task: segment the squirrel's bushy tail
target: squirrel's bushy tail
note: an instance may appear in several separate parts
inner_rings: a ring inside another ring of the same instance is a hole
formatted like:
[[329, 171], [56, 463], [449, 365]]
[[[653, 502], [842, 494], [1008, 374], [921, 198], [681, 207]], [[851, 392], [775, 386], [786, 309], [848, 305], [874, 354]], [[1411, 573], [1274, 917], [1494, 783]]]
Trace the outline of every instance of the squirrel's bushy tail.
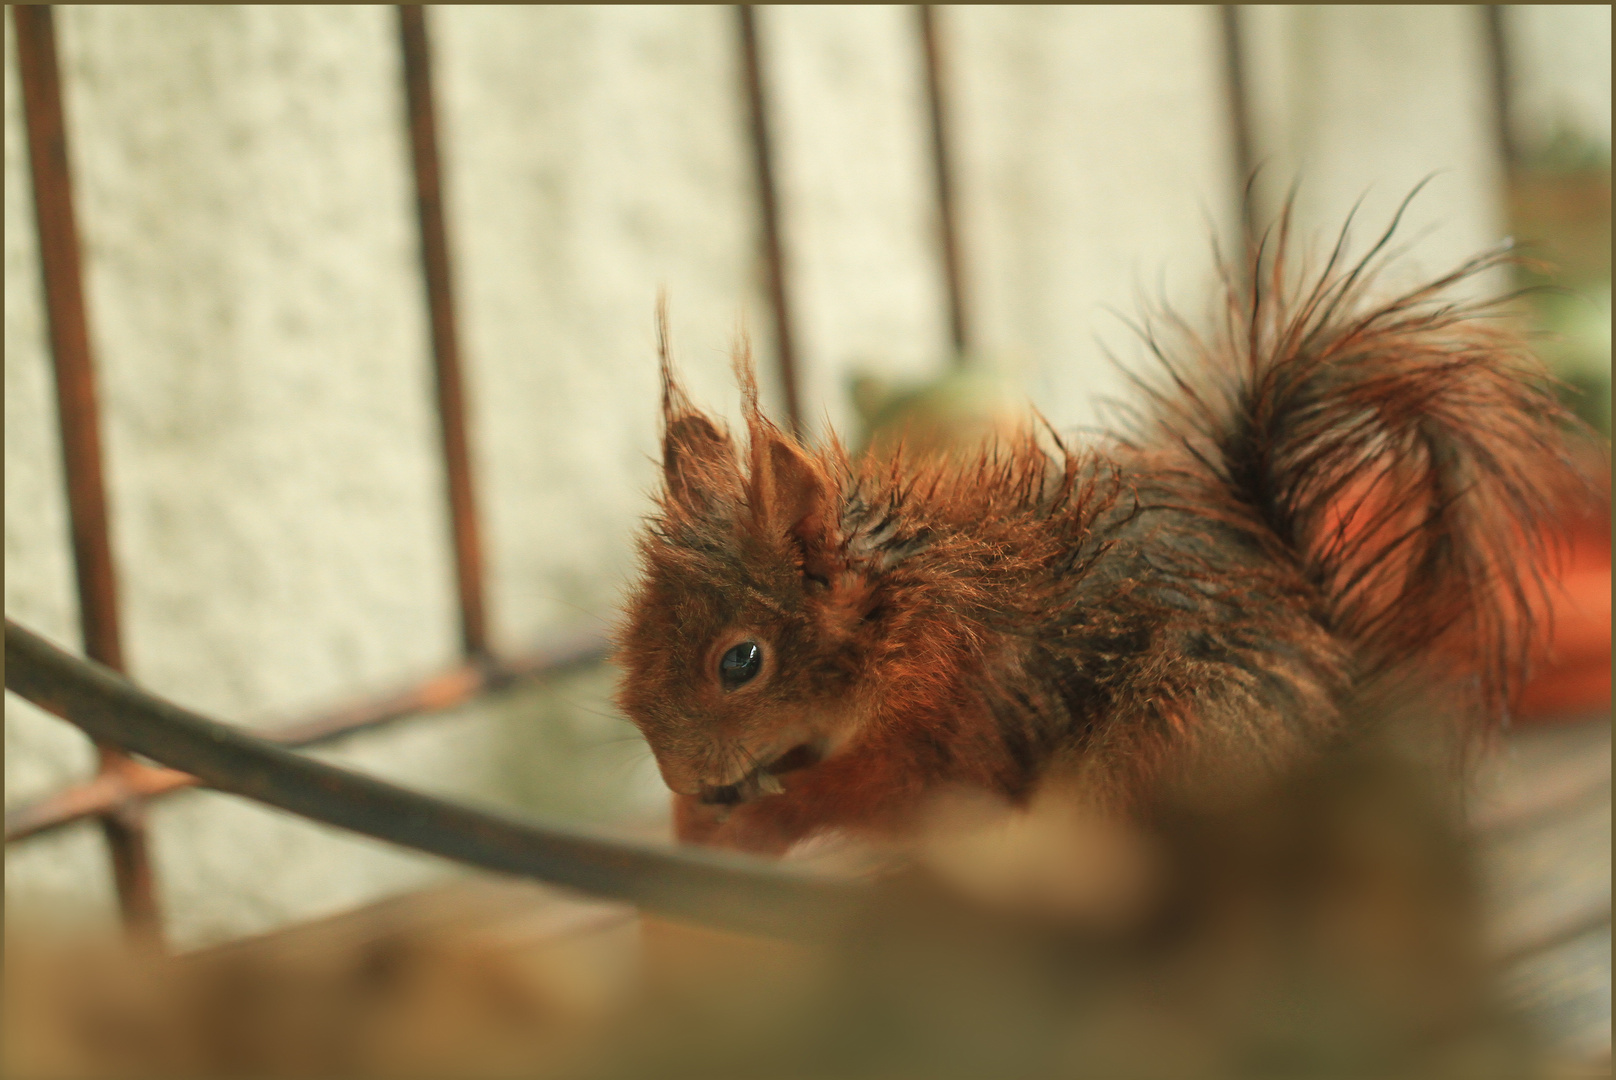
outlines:
[[1344, 261], [1345, 231], [1321, 271], [1287, 266], [1291, 214], [1288, 208], [1239, 277], [1225, 270], [1228, 311], [1217, 335], [1185, 334], [1194, 364], [1179, 363], [1153, 332], [1147, 335], [1173, 384], [1154, 389], [1156, 435], [1177, 445], [1196, 485], [1232, 502], [1231, 515], [1255, 524], [1265, 543], [1282, 545], [1320, 592], [1331, 629], [1352, 642], [1372, 674], [1409, 660], [1434, 657], [1469, 683], [1496, 716], [1521, 680], [1554, 522], [1580, 484], [1570, 449], [1574, 423], [1558, 401], [1554, 382], [1501, 320], [1500, 301], [1472, 302], [1452, 298], [1452, 289], [1513, 260], [1503, 249], [1474, 258], [1451, 273], [1386, 302], [1369, 297], [1397, 221], [1359, 262]]

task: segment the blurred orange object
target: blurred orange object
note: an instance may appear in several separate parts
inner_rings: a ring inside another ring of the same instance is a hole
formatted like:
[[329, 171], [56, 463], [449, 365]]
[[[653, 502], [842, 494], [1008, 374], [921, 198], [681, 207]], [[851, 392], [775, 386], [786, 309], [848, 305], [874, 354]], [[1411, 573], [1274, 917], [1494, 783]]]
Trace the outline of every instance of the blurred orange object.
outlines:
[[[1560, 518], [1543, 529], [1546, 550], [1545, 587], [1541, 596], [1527, 595], [1536, 639], [1530, 643], [1529, 680], [1516, 696], [1511, 713], [1515, 723], [1537, 724], [1586, 719], [1589, 713], [1610, 709], [1612, 677], [1612, 537], [1609, 458], [1596, 464], [1585, 462], [1587, 473], [1600, 478], [1593, 488], [1599, 494], [1565, 508]], [[1401, 526], [1378, 515], [1380, 495], [1372, 481], [1359, 481], [1348, 487], [1335, 502], [1327, 525], [1349, 540], [1360, 540], [1366, 530], [1395, 534]], [[1386, 577], [1367, 583], [1366, 588], [1396, 590], [1407, 567], [1395, 562]]]
[[1612, 614], [1611, 547], [1612, 535], [1607, 503], [1569, 524], [1565, 556], [1556, 563], [1548, 591], [1548, 612], [1536, 613], [1548, 632], [1536, 651], [1532, 677], [1520, 696], [1514, 715], [1521, 722], [1543, 722], [1611, 708], [1611, 636]]

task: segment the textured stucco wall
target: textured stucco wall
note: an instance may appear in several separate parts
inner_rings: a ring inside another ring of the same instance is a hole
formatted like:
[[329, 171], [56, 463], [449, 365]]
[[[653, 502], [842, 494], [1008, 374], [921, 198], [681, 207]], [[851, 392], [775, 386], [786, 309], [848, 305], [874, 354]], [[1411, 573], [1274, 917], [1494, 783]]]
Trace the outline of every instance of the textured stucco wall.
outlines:
[[[255, 724], [403, 682], [451, 662], [455, 645], [449, 556], [404, 137], [394, 15], [390, 8], [98, 8], [66, 8], [58, 21], [104, 423], [107, 476], [129, 668], [138, 680], [217, 716]], [[424, 879], [436, 866], [219, 796], [194, 793], [160, 803], [152, 815], [156, 872], [180, 944], [318, 913]], [[17, 354], [8, 349], [8, 409], [26, 416], [8, 428], [8, 612], [73, 642], [59, 494], [37, 294], [25, 200], [8, 201], [8, 267], [17, 262]], [[506, 758], [501, 714], [434, 720], [420, 731], [358, 739], [342, 752], [368, 767], [432, 786], [496, 796]], [[14, 801], [47, 786], [44, 779], [87, 767], [83, 742], [20, 710], [9, 726]], [[9, 893], [23, 903], [56, 880], [54, 840], [20, 847], [8, 861]], [[8, 100], [8, 184], [24, 185], [14, 102]], [[576, 536], [558, 507], [532, 543]], [[94, 833], [75, 842], [93, 853]]]
[[[391, 8], [71, 8], [57, 15], [105, 424], [112, 521], [132, 673], [159, 691], [224, 718], [259, 725], [419, 675], [451, 661], [457, 635]], [[676, 351], [694, 397], [733, 420], [738, 410], [727, 354], [739, 322], [753, 332], [768, 400], [777, 402], [733, 10], [728, 8], [441, 8], [431, 10], [448, 206], [496, 645], [513, 650], [579, 623], [610, 619], [632, 562], [631, 533], [655, 476], [656, 386], [651, 317], [658, 288], [670, 293]], [[946, 8], [939, 17], [948, 47], [968, 291], [982, 356], [1023, 377], [1030, 397], [1060, 425], [1092, 421], [1097, 396], [1121, 389], [1094, 337], [1134, 355], [1127, 331], [1104, 308], [1131, 310], [1140, 291], [1193, 305], [1208, 276], [1209, 235], [1232, 231], [1234, 187], [1214, 8]], [[759, 12], [809, 422], [847, 423], [846, 376], [857, 367], [914, 376], [941, 370], [949, 347], [912, 9], [765, 8]], [[1306, 165], [1313, 219], [1331, 225], [1365, 185], [1392, 196], [1438, 168], [1454, 178], [1423, 202], [1460, 254], [1495, 237], [1498, 213], [1478, 37], [1457, 15], [1366, 8], [1253, 18], [1254, 87], [1274, 96], [1259, 120], [1259, 152], [1276, 172]], [[461, 711], [363, 736], [321, 754], [420, 786], [487, 801], [602, 819], [654, 815], [662, 802], [648, 758], [607, 704], [610, 673], [596, 669]], [[189, 792], [152, 810], [161, 891], [175, 941], [191, 945], [341, 908], [446, 873], [445, 867], [215, 795]], [[6, 605], [8, 614], [74, 645], [77, 628], [10, 22], [6, 30]], [[111, 906], [98, 835], [88, 827], [7, 850], [7, 900], [105, 917]], [[91, 769], [83, 739], [7, 696], [7, 806], [14, 806]]]

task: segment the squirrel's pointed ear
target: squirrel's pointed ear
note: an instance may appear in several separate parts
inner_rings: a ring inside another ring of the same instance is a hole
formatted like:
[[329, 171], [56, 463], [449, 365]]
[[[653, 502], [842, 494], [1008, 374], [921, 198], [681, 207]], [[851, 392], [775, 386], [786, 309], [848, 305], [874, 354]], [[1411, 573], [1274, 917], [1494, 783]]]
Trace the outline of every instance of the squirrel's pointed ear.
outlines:
[[749, 343], [743, 334], [737, 342], [734, 365], [749, 435], [751, 473], [748, 494], [755, 526], [767, 533], [789, 536], [802, 551], [804, 575], [828, 581], [839, 567], [839, 513], [837, 488], [827, 470], [810, 456], [795, 439], [781, 431], [763, 415]]
[[735, 454], [729, 437], [699, 412], [685, 412], [667, 419], [663, 443], [663, 465], [666, 488], [671, 499], [688, 509], [707, 505], [718, 489], [732, 483], [737, 470]]
[[672, 362], [668, 324], [666, 295], [659, 295], [656, 312], [656, 329], [662, 392], [663, 431], [663, 466], [666, 489], [672, 501], [688, 509], [695, 509], [709, 504], [713, 495], [722, 487], [734, 487], [739, 475], [734, 448], [728, 435], [692, 405], [677, 381]]
[[820, 464], [816, 462], [790, 437], [778, 432], [770, 432], [758, 463], [761, 472], [759, 498], [761, 516], [771, 528], [789, 535], [798, 543], [804, 553], [804, 573], [815, 577], [828, 578], [834, 568], [838, 545], [838, 511], [835, 485]]

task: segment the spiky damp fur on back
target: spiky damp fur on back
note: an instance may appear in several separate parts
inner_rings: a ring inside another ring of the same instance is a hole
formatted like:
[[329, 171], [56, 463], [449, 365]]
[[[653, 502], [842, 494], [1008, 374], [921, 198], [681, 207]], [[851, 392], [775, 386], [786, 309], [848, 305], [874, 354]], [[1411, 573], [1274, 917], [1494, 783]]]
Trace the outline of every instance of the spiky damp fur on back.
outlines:
[[[924, 796], [944, 784], [979, 785], [1018, 798], [1055, 772], [1116, 812], [1142, 812], [1162, 785], [1272, 771], [1340, 738], [1340, 701], [1363, 681], [1413, 668], [1473, 693], [1477, 713], [1496, 713], [1517, 680], [1543, 527], [1571, 482], [1563, 416], [1548, 379], [1484, 306], [1443, 302], [1446, 291], [1504, 259], [1485, 255], [1433, 283], [1378, 305], [1367, 298], [1391, 230], [1361, 262], [1343, 264], [1344, 238], [1321, 271], [1304, 276], [1286, 265], [1288, 211], [1271, 249], [1259, 249], [1247, 276], [1224, 272], [1227, 305], [1217, 333], [1203, 336], [1168, 314], [1143, 331], [1161, 364], [1131, 431], [1081, 449], [1033, 429], [984, 447], [972, 458], [850, 457], [837, 440], [809, 449], [764, 417], [745, 349], [736, 358], [747, 430], [744, 450], [679, 391], [663, 338], [664, 488], [641, 545], [643, 576], [618, 640], [622, 707], [645, 734], [672, 789], [682, 838], [774, 851], [821, 828], [902, 829]], [[719, 658], [739, 642], [760, 647], [761, 672], [743, 686], [723, 683]]]

